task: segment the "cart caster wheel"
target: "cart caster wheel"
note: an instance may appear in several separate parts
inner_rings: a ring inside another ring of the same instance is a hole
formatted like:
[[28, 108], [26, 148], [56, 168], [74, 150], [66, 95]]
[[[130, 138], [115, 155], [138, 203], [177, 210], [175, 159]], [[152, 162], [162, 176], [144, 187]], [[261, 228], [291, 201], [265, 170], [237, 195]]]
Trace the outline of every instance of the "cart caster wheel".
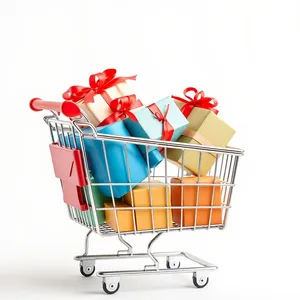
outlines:
[[194, 284], [196, 288], [204, 288], [209, 282], [209, 277], [198, 277], [194, 275], [193, 276], [193, 284]]
[[107, 284], [104, 280], [103, 282], [103, 289], [106, 294], [113, 294], [117, 292], [119, 290], [120, 284], [119, 282], [112, 283], [112, 282]]
[[92, 266], [85, 266], [85, 267], [82, 265], [80, 265], [80, 272], [84, 277], [88, 277], [92, 276], [95, 271], [95, 266], [91, 267]]
[[166, 267], [169, 269], [176, 269], [180, 268], [181, 264], [180, 261], [176, 261], [174, 260], [170, 262], [168, 259], [166, 262]]

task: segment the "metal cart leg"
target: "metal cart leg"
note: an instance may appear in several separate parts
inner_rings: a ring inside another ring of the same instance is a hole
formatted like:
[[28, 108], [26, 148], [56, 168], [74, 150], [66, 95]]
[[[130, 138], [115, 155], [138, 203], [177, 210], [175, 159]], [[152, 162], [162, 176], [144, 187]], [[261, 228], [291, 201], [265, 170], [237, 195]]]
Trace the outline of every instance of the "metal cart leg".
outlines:
[[145, 265], [144, 267], [144, 271], [149, 270], [159, 270], [159, 263], [158, 261], [153, 254], [151, 250], [154, 243], [162, 234], [162, 232], [159, 232], [149, 243], [147, 249], [147, 253], [150, 258], [154, 263], [154, 265]]
[[118, 237], [122, 244], [123, 243], [127, 248], [127, 250], [120, 250], [116, 253], [119, 255], [122, 254], [126, 254], [131, 255], [133, 251], [132, 248], [132, 246], [126, 241], [125, 241], [121, 235], [118, 235]]
[[89, 243], [89, 239], [92, 232], [92, 230], [90, 230], [87, 234], [85, 238], [85, 251], [83, 255], [82, 254], [82, 258], [80, 261], [80, 272], [83, 276], [88, 277], [90, 277], [95, 271], [95, 260], [91, 259], [86, 259], [84, 258], [88, 258]]
[[[77, 256], [73, 259], [80, 262], [80, 272], [83, 276], [88, 277], [90, 277], [95, 271], [95, 266], [96, 260], [107, 258], [107, 255], [88, 255], [89, 249], [90, 236], [93, 231], [94, 230], [89, 230], [85, 238], [85, 251], [83, 255]], [[120, 234], [118, 237], [120, 242], [128, 249], [124, 250], [119, 250], [116, 255], [114, 254], [109, 255], [109, 257], [119, 257], [122, 255], [132, 255], [133, 250], [131, 245], [126, 241], [124, 239]]]
[[90, 230], [87, 234], [85, 240], [85, 251], [83, 255], [88, 255], [89, 245], [89, 238], [92, 232], [92, 230]]

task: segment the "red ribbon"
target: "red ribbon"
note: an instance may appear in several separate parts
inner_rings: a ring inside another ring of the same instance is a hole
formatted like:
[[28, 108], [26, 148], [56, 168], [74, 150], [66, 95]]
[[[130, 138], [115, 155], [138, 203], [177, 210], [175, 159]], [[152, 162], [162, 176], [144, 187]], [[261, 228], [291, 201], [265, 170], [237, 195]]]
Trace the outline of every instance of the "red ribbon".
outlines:
[[[186, 103], [182, 106], [181, 111], [184, 115], [187, 118], [191, 112], [194, 107], [197, 107], [206, 109], [210, 110], [216, 114], [217, 115], [219, 111], [215, 108], [218, 104], [217, 100], [211, 97], [205, 97], [205, 95], [203, 91], [199, 91], [195, 88], [191, 87], [187, 87], [183, 92], [185, 96], [188, 99], [184, 99], [176, 96], [172, 96], [173, 99]], [[194, 97], [193, 98], [187, 95], [190, 91], [191, 92], [195, 93]]]
[[128, 117], [133, 121], [138, 121], [137, 117], [129, 110], [139, 107], [143, 106], [143, 105], [140, 100], [137, 100], [135, 95], [131, 95], [127, 96], [123, 96], [119, 98], [117, 98], [111, 101], [110, 106], [110, 107], [113, 112], [112, 114], [102, 121], [98, 126], [102, 126], [110, 124], [115, 122], [119, 120], [122, 120]]
[[174, 131], [174, 129], [167, 119], [167, 117], [169, 110], [170, 106], [169, 103], [166, 107], [166, 110], [164, 114], [162, 114], [162, 113], [158, 106], [154, 103], [146, 107], [149, 109], [159, 122], [162, 122], [163, 127], [162, 132], [162, 140], [170, 141], [173, 135]]
[[127, 80], [135, 80], [137, 76], [123, 77], [115, 77], [117, 70], [115, 69], [107, 69], [102, 72], [91, 75], [89, 79], [89, 83], [90, 87], [76, 86], [71, 86], [63, 95], [64, 100], [70, 100], [76, 103], [77, 102], [83, 99], [83, 104], [94, 102], [94, 95], [98, 94], [102, 95], [108, 103], [108, 105], [111, 100], [108, 96], [105, 90]]

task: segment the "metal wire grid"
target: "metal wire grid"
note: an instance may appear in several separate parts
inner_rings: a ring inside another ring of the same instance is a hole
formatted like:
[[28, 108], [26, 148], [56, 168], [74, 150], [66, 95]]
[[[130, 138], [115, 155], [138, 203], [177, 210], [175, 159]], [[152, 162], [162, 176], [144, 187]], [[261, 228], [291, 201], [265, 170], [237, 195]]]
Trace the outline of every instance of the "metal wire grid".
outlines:
[[[84, 139], [92, 139], [101, 141], [103, 149], [105, 163], [108, 176], [108, 183], [92, 183], [90, 177], [87, 175], [87, 187], [82, 189], [86, 200], [88, 195], [91, 203], [88, 211], [81, 211], [69, 205], [67, 205], [70, 218], [76, 222], [103, 236], [167, 232], [176, 231], [206, 229], [215, 228], [221, 229], [225, 228], [227, 221], [235, 179], [238, 163], [239, 156], [243, 155], [243, 151], [238, 149], [211, 147], [205, 146], [136, 138], [101, 134], [97, 133], [95, 127], [88, 122], [86, 118], [78, 120], [68, 121], [60, 120], [54, 112], [53, 115], [43, 118], [49, 126], [52, 142], [58, 142], [60, 146], [68, 148], [81, 148], [83, 158], [85, 173], [89, 175], [89, 168], [84, 143]], [[126, 169], [128, 174], [129, 182], [123, 183], [112, 182], [107, 155], [107, 151], [105, 141], [108, 141], [123, 144], [126, 161]], [[148, 176], [143, 182], [131, 182], [130, 177], [130, 166], [128, 162], [128, 144], [143, 145], [146, 147], [146, 157]], [[149, 162], [149, 146], [154, 146], [162, 149], [165, 158], [167, 155], [167, 151], [171, 148], [179, 149], [182, 153], [182, 167], [175, 170], [166, 159], [160, 164], [162, 167], [151, 170]], [[183, 177], [191, 174], [183, 168], [185, 153], [187, 151], [199, 151], [198, 172], [198, 179], [197, 183], [183, 183]], [[96, 208], [91, 186], [109, 186], [112, 196], [113, 208]], [[200, 171], [202, 159], [202, 154], [206, 152], [215, 154], [216, 158], [214, 166], [210, 170], [208, 175], [214, 178], [212, 184], [208, 184], [200, 183]], [[136, 207], [134, 201], [132, 187], [138, 185], [143, 185], [149, 187], [150, 199], [150, 206], [144, 207]], [[131, 207], [116, 207], [116, 202], [113, 191], [113, 186], [126, 186], [130, 186]], [[133, 231], [126, 232], [120, 231], [117, 210], [132, 210], [132, 215], [134, 227]], [[151, 212], [151, 217], [152, 229], [146, 230], [137, 230], [135, 214], [138, 210], [146, 210]], [[115, 216], [117, 229], [116, 231], [106, 224], [98, 224], [96, 211], [106, 211], [112, 210]], [[153, 206], [152, 186], [164, 186], [166, 193], [166, 206]], [[196, 194], [196, 205], [192, 206], [184, 206], [183, 192], [185, 186], [193, 186], [197, 187]], [[168, 189], [176, 185], [181, 187], [181, 206], [170, 206], [169, 195]], [[199, 198], [201, 195], [201, 187], [212, 187], [212, 194], [210, 206], [199, 206]], [[167, 224], [166, 228], [155, 228], [154, 213], [156, 209], [166, 211]], [[183, 214], [185, 209], [193, 209], [195, 212], [193, 226], [183, 226]], [[197, 216], [203, 209], [209, 209], [209, 219], [207, 225], [197, 225]], [[211, 224], [213, 209], [222, 209], [222, 223], [218, 224]], [[172, 228], [169, 221], [172, 216], [172, 210], [179, 209], [181, 214], [181, 224], [173, 223]], [[221, 206], [214, 205], [215, 188], [220, 186], [221, 192]], [[177, 177], [181, 178], [181, 183], [170, 183], [172, 177]], [[86, 133], [80, 128], [83, 126], [92, 128], [92, 133]], [[161, 179], [162, 183], [150, 182], [154, 179]], [[80, 147], [77, 142], [75, 136], [79, 137]], [[216, 183], [217, 178], [220, 178], [220, 183]]]

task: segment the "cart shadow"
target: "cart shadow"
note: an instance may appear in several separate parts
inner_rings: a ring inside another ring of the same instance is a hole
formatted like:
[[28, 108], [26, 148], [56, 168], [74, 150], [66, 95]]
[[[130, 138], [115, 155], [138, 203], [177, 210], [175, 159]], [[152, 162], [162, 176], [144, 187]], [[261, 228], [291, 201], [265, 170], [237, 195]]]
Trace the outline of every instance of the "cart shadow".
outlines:
[[[47, 274], [39, 274], [13, 275], [7, 274], [3, 279], [0, 275], [0, 280], [7, 289], [34, 290], [38, 292], [54, 292], [58, 291], [59, 292], [64, 291], [64, 293], [80, 294], [104, 294], [102, 287], [102, 280], [94, 275], [88, 278], [81, 277], [80, 275], [56, 274]], [[176, 276], [170, 276], [166, 275], [164, 276], [151, 276], [129, 277], [122, 277], [120, 283], [120, 291], [125, 292], [149, 292], [155, 290], [166, 291], [190, 288], [192, 285], [186, 277], [178, 275]]]

